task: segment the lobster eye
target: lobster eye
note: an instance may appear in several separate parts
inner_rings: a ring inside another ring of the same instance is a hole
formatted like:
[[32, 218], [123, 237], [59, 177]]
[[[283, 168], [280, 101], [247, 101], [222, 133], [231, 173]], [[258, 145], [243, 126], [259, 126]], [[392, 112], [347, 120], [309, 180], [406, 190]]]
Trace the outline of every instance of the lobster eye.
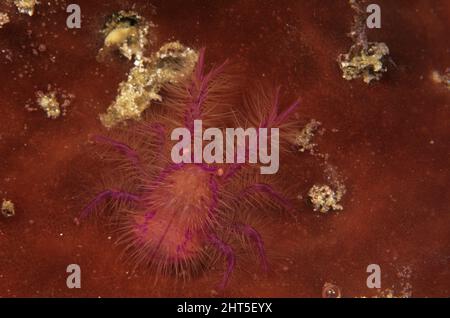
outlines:
[[219, 168], [219, 170], [218, 168], [216, 172], [217, 176], [221, 177], [222, 175], [223, 177], [224, 172], [223, 168]]

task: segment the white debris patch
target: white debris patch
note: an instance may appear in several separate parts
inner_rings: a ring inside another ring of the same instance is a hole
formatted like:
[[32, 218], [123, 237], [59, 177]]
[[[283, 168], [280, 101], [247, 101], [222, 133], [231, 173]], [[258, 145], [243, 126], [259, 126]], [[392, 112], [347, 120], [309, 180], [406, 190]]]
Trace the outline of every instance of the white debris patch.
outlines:
[[315, 135], [319, 130], [321, 123], [317, 121], [313, 118], [300, 132], [296, 137], [295, 142], [296, 146], [297, 146], [299, 151], [302, 152], [309, 151], [312, 153], [314, 152], [314, 148], [318, 145], [312, 141]]
[[312, 187], [309, 192], [309, 197], [311, 202], [313, 206], [314, 211], [319, 211], [325, 213], [331, 210], [336, 211], [343, 210], [343, 206], [339, 203], [343, 198], [347, 191], [342, 177], [337, 171], [336, 167], [327, 162], [326, 159], [324, 173], [326, 177], [328, 185], [317, 185]]
[[30, 16], [33, 16], [35, 9], [35, 5], [39, 2], [36, 0], [15, 0], [14, 3], [20, 13], [26, 14]]
[[314, 211], [318, 211], [322, 213], [326, 213], [331, 210], [343, 210], [343, 206], [339, 204], [340, 201], [343, 195], [340, 191], [335, 191], [327, 185], [315, 185], [309, 190], [308, 195], [311, 203], [312, 203]]

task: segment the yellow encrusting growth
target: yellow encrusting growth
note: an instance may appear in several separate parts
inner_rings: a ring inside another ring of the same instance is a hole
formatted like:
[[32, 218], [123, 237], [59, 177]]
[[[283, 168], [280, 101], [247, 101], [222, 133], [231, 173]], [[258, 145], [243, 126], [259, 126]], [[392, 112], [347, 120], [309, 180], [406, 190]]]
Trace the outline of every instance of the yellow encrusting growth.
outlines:
[[150, 106], [152, 101], [160, 101], [161, 99], [159, 92], [162, 86], [167, 83], [173, 83], [191, 74], [196, 64], [198, 57], [197, 52], [190, 48], [184, 46], [178, 42], [169, 42], [161, 47], [161, 49], [149, 58], [143, 57], [135, 60], [135, 64], [130, 71], [126, 80], [119, 85], [118, 94], [115, 100], [109, 107], [106, 113], [100, 115], [101, 122], [105, 127], [110, 128], [121, 122], [130, 119], [139, 120], [143, 112]]
[[140, 59], [143, 56], [145, 47], [148, 43], [149, 33], [150, 27], [153, 26], [142, 17], [133, 11], [124, 11], [122, 10], [112, 15], [110, 19], [106, 23], [102, 32], [105, 38], [103, 47], [99, 53], [99, 58], [102, 59], [104, 54], [112, 50], [117, 50], [125, 57], [130, 60], [134, 58]]
[[4, 217], [11, 217], [15, 215], [15, 209], [14, 204], [13, 202], [9, 200], [3, 199], [2, 205], [1, 208], [1, 212]]
[[340, 54], [337, 61], [342, 72], [342, 77], [347, 80], [362, 78], [364, 82], [368, 84], [373, 80], [380, 80], [382, 76], [387, 70], [387, 64], [389, 53], [389, 48], [384, 42], [369, 42], [366, 31], [367, 27], [366, 22], [366, 11], [362, 1], [354, 0], [349, 0], [350, 7], [355, 11], [354, 20], [349, 36], [353, 39], [354, 44], [350, 48], [349, 52], [345, 54]]
[[0, 12], [0, 29], [5, 25], [10, 22], [10, 21], [9, 17], [7, 13]]
[[48, 118], [54, 119], [58, 118], [61, 114], [61, 108], [56, 96], [56, 92], [52, 91], [45, 93], [38, 91], [37, 94], [37, 102], [40, 107], [46, 112]]
[[295, 144], [298, 148], [299, 151], [302, 152], [308, 151], [312, 153], [314, 152], [314, 148], [318, 145], [312, 141], [315, 135], [318, 131], [320, 126], [322, 124], [314, 119], [313, 118], [310, 122], [305, 125], [305, 126], [296, 137], [295, 140]]
[[120, 54], [133, 62], [133, 66], [129, 72], [126, 80], [120, 83], [115, 101], [110, 105], [105, 113], [100, 115], [100, 120], [105, 127], [110, 128], [129, 119], [139, 120], [143, 112], [150, 106], [152, 101], [162, 101], [159, 92], [164, 84], [176, 82], [180, 79], [192, 73], [198, 58], [198, 53], [192, 49], [184, 46], [177, 41], [164, 44], [158, 51], [149, 57], [145, 56], [145, 47], [149, 42], [153, 44], [153, 36], [149, 31], [153, 25], [135, 12], [131, 11], [119, 11], [111, 16], [102, 31], [105, 37], [103, 47], [99, 53], [99, 59], [103, 60], [106, 53], [112, 50], [118, 50]]
[[386, 58], [389, 54], [389, 49], [385, 43], [371, 42], [366, 49], [363, 47], [353, 45], [349, 53], [340, 55], [338, 61], [343, 74], [342, 75], [344, 79], [349, 80], [355, 79], [361, 77], [365, 83], [369, 84], [373, 80], [378, 80], [382, 77], [382, 73], [387, 72], [386, 62]]
[[35, 5], [38, 3], [37, 0], [15, 0], [14, 3], [16, 6], [19, 12], [24, 14], [28, 14], [29, 16], [33, 16], [35, 8]]

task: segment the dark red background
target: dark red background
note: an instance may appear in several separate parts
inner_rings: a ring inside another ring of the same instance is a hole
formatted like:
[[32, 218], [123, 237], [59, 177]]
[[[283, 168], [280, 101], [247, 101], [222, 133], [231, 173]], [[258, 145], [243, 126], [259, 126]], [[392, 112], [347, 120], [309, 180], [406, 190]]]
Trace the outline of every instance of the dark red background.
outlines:
[[[135, 10], [156, 24], [157, 43], [148, 50], [153, 51], [168, 40], [176, 40], [195, 48], [206, 46], [208, 63], [218, 63], [228, 57], [245, 67], [245, 75], [250, 82], [261, 80], [282, 85], [286, 100], [301, 96], [302, 104], [299, 114], [302, 120], [316, 118], [328, 131], [319, 141], [319, 151], [330, 154], [330, 160], [344, 176], [348, 192], [343, 201], [344, 212], [319, 215], [303, 204], [297, 225], [288, 218], [272, 219], [267, 231], [274, 234], [265, 238], [267, 249], [276, 254], [269, 276], [260, 275], [256, 265], [248, 262], [235, 272], [224, 296], [285, 296], [320, 297], [325, 282], [337, 283], [345, 297], [372, 296], [377, 292], [366, 287], [366, 266], [374, 262], [382, 267], [382, 289], [393, 288], [397, 296], [408, 282], [414, 296], [450, 296], [449, 119], [449, 90], [430, 81], [430, 73], [450, 66], [448, 33], [450, 25], [450, 3], [444, 0], [378, 1], [382, 9], [382, 29], [369, 31], [370, 40], [387, 42], [395, 63], [381, 81], [368, 86], [360, 81], [343, 81], [335, 59], [350, 48], [351, 40], [347, 37], [353, 13], [346, 1], [317, 1], [97, 1], [77, 0], [82, 10], [82, 29], [75, 31], [65, 29], [67, 1], [42, 1], [33, 17], [18, 14], [14, 8], [2, 2], [0, 12], [9, 12], [11, 22], [0, 29], [0, 198], [10, 198], [16, 205], [16, 217], [0, 220], [0, 296], [103, 296], [210, 296], [222, 273], [220, 267], [184, 285], [175, 283], [171, 278], [153, 285], [148, 273], [130, 273], [130, 265], [120, 260], [121, 250], [115, 247], [105, 228], [91, 221], [78, 226], [73, 221], [87, 198], [79, 171], [96, 177], [96, 172], [84, 163], [89, 135], [103, 131], [97, 115], [104, 112], [114, 98], [118, 84], [124, 79], [130, 64], [117, 58], [107, 65], [98, 63], [95, 57], [102, 44], [101, 28], [107, 15], [120, 9], [130, 9], [135, 2]], [[47, 119], [42, 111], [28, 112], [24, 105], [34, 102], [36, 90], [44, 90], [49, 84], [77, 95], [65, 117], [55, 120]], [[316, 180], [317, 162], [305, 155], [291, 165], [294, 172], [291, 182], [298, 183], [304, 194]], [[82, 267], [82, 289], [70, 291], [66, 286], [66, 267], [73, 262]], [[401, 278], [398, 274], [405, 266], [413, 271], [410, 278]], [[32, 48], [46, 45], [46, 51], [33, 56]], [[3, 50], [11, 50], [12, 62], [7, 60]]]

